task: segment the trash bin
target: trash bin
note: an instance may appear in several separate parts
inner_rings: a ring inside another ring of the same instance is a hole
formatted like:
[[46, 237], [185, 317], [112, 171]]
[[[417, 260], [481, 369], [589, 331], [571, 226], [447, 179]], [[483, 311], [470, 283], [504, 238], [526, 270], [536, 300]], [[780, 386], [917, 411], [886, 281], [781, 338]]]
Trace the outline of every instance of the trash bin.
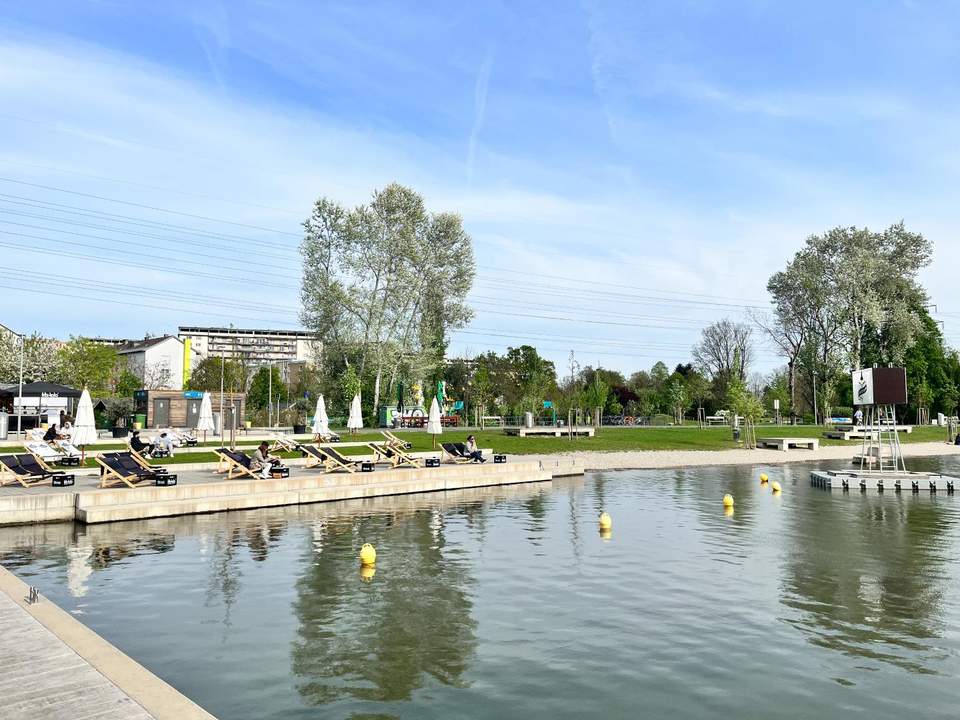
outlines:
[[529, 411], [524, 413], [524, 426], [527, 428], [532, 428], [534, 425], [533, 417], [533, 413]]
[[5, 412], [0, 412], [0, 440], [8, 440], [9, 422], [9, 414]]
[[147, 426], [147, 418], [146, 414], [136, 414], [134, 417], [134, 426], [141, 430]]

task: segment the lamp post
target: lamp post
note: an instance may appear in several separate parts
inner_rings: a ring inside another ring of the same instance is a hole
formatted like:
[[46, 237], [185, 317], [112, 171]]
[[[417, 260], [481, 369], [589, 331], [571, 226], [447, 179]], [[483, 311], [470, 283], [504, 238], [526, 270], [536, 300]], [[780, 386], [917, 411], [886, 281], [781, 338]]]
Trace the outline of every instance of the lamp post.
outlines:
[[24, 356], [25, 356], [25, 336], [16, 332], [1, 323], [0, 328], [2, 328], [18, 338], [20, 343], [19, 381], [18, 386], [17, 434], [18, 432], [18, 437], [22, 438], [22, 426], [23, 396], [22, 394], [23, 388]]
[[813, 380], [813, 394], [814, 416], [815, 425], [819, 425], [819, 414], [817, 400], [817, 371], [813, 370], [812, 374]]

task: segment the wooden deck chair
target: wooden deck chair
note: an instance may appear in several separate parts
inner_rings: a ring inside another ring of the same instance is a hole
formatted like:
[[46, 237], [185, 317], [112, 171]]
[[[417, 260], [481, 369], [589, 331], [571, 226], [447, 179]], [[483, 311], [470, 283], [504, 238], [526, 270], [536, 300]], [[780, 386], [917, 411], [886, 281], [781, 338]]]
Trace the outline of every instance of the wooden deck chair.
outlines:
[[153, 475], [140, 469], [136, 470], [127, 467], [112, 453], [104, 453], [94, 459], [101, 468], [101, 475], [100, 488], [109, 488], [124, 485], [130, 488], [134, 488], [154, 479]]
[[388, 443], [367, 443], [367, 446], [374, 452], [375, 458], [374, 463], [389, 462], [392, 468], [407, 467], [421, 467], [420, 463], [418, 459], [413, 457], [401, 449], [393, 446]]
[[178, 440], [181, 446], [185, 447], [198, 446], [198, 440], [195, 435], [187, 431], [180, 431], [171, 429], [170, 432], [176, 440]]
[[81, 451], [69, 440], [54, 440], [54, 446], [64, 455], [64, 464], [72, 464], [79, 465], [82, 455]]
[[67, 474], [60, 470], [50, 466], [37, 458], [31, 454], [18, 454], [14, 456], [20, 467], [32, 476], [37, 477], [50, 478], [52, 486], [63, 487], [67, 485], [73, 485], [75, 480], [75, 474]]
[[392, 432], [388, 430], [381, 430], [381, 433], [391, 446], [403, 450], [412, 450], [412, 443], [402, 440]]
[[315, 468], [322, 465], [325, 472], [329, 473], [335, 470], [344, 470], [351, 473], [355, 473], [361, 461], [347, 458], [331, 448], [307, 445], [302, 445], [301, 449], [308, 453], [308, 462], [307, 467]]
[[24, 446], [30, 454], [42, 463], [48, 465], [52, 465], [63, 461], [64, 455], [49, 445], [45, 442], [28, 442]]
[[[29, 465], [25, 467], [21, 464], [19, 456], [15, 455], [0, 456], [0, 486], [18, 484], [26, 488], [49, 479], [53, 480], [55, 476], [62, 476], [66, 478], [62, 473], [50, 473], [41, 468], [31, 469]], [[36, 462], [32, 455], [24, 455], [24, 459], [29, 458], [29, 462]], [[73, 476], [69, 476], [70, 485], [72, 484]]]
[[472, 462], [472, 458], [466, 456], [459, 443], [441, 443], [444, 454], [453, 464], [462, 464]]
[[269, 447], [268, 451], [271, 452], [283, 451], [288, 452], [293, 452], [299, 450], [299, 443], [283, 435], [276, 433], [272, 435], [273, 444]]
[[132, 450], [124, 452], [111, 453], [118, 457], [125, 466], [130, 466], [128, 458], [139, 467], [147, 471], [159, 474], [164, 474], [168, 473], [168, 469], [161, 466], [153, 465], [139, 453]]
[[225, 459], [229, 467], [226, 478], [231, 480], [245, 477], [251, 479], [264, 479], [258, 470], [252, 470], [252, 460], [245, 452], [222, 448], [215, 451]]

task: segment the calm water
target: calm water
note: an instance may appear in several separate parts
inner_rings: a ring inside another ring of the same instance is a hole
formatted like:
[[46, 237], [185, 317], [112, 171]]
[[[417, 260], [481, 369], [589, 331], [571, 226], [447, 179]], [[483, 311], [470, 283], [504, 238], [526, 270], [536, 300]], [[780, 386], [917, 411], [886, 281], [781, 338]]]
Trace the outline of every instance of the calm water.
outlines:
[[[779, 498], [758, 485], [754, 467], [603, 473], [553, 484], [89, 527], [69, 525], [0, 529], [0, 560], [109, 640], [224, 720], [282, 718], [635, 718], [956, 717], [960, 693], [960, 577], [958, 565], [960, 497], [829, 493], [808, 487], [808, 466], [770, 469], [786, 490]], [[363, 541], [375, 543], [380, 557], [373, 578], [362, 578], [356, 557]], [[601, 538], [594, 520], [603, 508], [615, 519], [611, 538]], [[726, 517], [719, 498], [728, 490], [736, 496], [736, 513]], [[943, 470], [960, 474], [960, 464], [944, 460]]]

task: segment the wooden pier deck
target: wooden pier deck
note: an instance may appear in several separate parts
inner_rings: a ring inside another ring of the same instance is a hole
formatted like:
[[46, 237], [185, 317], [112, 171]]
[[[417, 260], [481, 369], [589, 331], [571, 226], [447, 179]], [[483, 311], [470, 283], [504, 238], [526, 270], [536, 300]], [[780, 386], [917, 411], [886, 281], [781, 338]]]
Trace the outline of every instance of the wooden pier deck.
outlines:
[[211, 715], [101, 638], [64, 611], [42, 596], [36, 604], [29, 604], [26, 599], [29, 588], [5, 569], [0, 568], [0, 668], [0, 718], [25, 720], [216, 720]]

